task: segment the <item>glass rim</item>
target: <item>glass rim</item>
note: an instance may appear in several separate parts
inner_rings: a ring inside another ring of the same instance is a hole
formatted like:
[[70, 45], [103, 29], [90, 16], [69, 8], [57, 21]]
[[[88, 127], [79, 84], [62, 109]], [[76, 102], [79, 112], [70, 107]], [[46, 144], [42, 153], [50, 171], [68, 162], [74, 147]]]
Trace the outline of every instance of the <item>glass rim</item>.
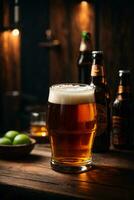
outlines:
[[77, 86], [75, 85], [83, 86], [87, 86], [92, 89], [93, 88], [89, 85], [91, 84], [78, 83], [72, 82], [68, 83], [64, 82], [66, 83], [62, 82], [64, 83], [51, 84], [53, 85], [49, 86], [49, 88], [53, 88], [57, 86], [64, 85], [68, 85]]
[[39, 116], [41, 114], [46, 114], [46, 111], [33, 111], [29, 113], [32, 115]]

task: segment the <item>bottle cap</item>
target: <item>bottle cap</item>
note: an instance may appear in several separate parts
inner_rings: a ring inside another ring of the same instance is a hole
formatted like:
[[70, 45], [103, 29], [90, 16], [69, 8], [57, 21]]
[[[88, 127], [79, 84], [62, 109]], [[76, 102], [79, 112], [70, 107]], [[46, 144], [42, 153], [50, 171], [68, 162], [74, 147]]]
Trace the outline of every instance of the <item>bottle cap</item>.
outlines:
[[129, 75], [130, 74], [130, 70], [119, 70], [119, 77], [120, 77], [124, 75]]
[[85, 41], [89, 40], [91, 36], [91, 34], [90, 33], [86, 31], [82, 31], [81, 36], [82, 34], [82, 37], [84, 40]]
[[103, 51], [92, 51], [92, 57], [95, 58], [97, 57], [102, 58], [103, 56]]

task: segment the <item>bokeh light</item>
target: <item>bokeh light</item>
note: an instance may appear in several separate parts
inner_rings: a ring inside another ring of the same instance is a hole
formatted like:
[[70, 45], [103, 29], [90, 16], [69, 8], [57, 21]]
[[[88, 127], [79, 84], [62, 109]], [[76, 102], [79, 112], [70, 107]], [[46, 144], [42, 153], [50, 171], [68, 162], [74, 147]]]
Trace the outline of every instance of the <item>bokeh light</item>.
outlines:
[[13, 37], [14, 36], [18, 36], [19, 34], [19, 30], [17, 29], [13, 29], [12, 32]]

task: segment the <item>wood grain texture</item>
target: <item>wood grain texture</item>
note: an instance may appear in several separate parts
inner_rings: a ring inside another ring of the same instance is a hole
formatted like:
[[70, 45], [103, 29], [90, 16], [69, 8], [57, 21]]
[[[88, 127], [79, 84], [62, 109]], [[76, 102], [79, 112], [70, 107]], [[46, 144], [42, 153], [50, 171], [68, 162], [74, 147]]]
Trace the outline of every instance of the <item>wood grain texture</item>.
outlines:
[[[98, 5], [99, 13], [98, 19], [99, 23], [99, 48], [103, 50], [104, 52], [105, 65], [106, 65], [108, 81], [112, 91], [113, 96], [113, 98], [117, 89], [118, 79], [118, 70], [121, 69], [128, 69], [132, 71], [131, 76], [133, 81], [134, 78], [133, 56], [134, 52], [134, 47], [133, 43], [134, 39], [133, 35], [134, 29], [134, 19], [133, 21], [134, 16], [133, 12], [134, 8], [134, 2], [132, 1], [127, 2], [123, 0], [119, 0], [115, 3], [111, 0], [108, 1], [104, 0]], [[132, 82], [132, 86], [134, 92], [134, 83]]]
[[69, 63], [70, 63], [69, 58], [69, 54], [68, 50], [69, 48], [68, 39], [69, 35], [68, 24], [67, 13], [67, 9], [66, 5], [67, 3], [60, 0], [53, 1], [51, 0], [50, 3], [50, 27], [55, 38], [59, 39], [59, 40], [61, 44], [61, 48], [57, 51], [54, 49], [50, 50], [50, 73], [49, 71], [50, 77], [50, 84], [56, 83], [63, 82], [68, 79], [69, 69], [70, 68]]
[[2, 80], [1, 82], [3, 91], [5, 92], [7, 91], [20, 90], [20, 36], [13, 36], [11, 31], [5, 31], [0, 33], [0, 45], [0, 62], [2, 69]]
[[88, 172], [76, 175], [71, 175], [59, 173], [52, 170], [49, 163], [51, 154], [48, 146], [44, 145], [37, 145], [32, 154], [28, 157], [22, 160], [13, 161], [5, 160], [0, 160], [0, 185], [9, 187], [9, 192], [11, 187], [15, 188], [19, 188], [21, 191], [25, 190], [29, 191], [29, 195], [33, 193], [40, 193], [40, 197], [47, 196], [49, 197], [54, 195], [61, 197], [65, 197], [69, 199], [95, 199], [93, 200], [108, 199], [112, 200], [121, 199], [126, 200], [134, 198], [134, 162], [133, 160], [134, 152], [111, 152], [108, 154], [100, 155], [102, 154], [94, 154], [94, 161], [95, 167]]
[[93, 38], [93, 44], [94, 42], [94, 31], [95, 17], [93, 5], [90, 3], [86, 3], [86, 5], [82, 5], [81, 3], [74, 0], [72, 1], [68, 1], [58, 0], [54, 1], [50, 0], [50, 27], [55, 37], [59, 40], [61, 44], [61, 48], [59, 51], [52, 49], [50, 51], [50, 84], [54, 83], [65, 82], [77, 82], [78, 80], [77, 57], [78, 57], [80, 41], [81, 39], [81, 32], [83, 31], [87, 31], [91, 32]]

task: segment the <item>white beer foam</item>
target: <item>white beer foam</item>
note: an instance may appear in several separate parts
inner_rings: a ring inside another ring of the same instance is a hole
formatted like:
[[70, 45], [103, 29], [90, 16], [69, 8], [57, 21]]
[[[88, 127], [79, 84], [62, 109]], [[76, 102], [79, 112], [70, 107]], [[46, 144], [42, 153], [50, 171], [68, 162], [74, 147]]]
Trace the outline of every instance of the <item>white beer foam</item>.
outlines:
[[83, 84], [57, 84], [59, 85], [54, 85], [50, 87], [49, 94], [48, 102], [58, 104], [72, 105], [77, 104], [91, 103], [95, 102], [94, 91], [94, 90], [91, 86]]

